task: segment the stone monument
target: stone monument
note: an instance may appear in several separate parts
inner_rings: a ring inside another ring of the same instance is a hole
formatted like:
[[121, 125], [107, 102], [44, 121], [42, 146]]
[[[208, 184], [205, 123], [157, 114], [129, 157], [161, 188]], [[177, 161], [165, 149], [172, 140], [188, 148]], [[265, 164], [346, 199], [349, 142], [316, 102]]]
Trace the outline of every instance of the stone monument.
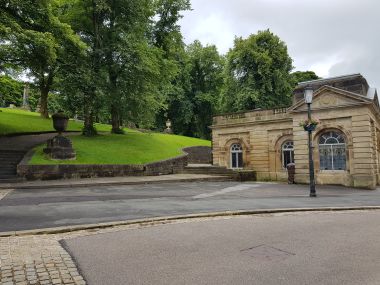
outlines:
[[23, 98], [22, 109], [30, 111], [29, 100], [29, 85], [27, 82], [24, 87]]
[[171, 120], [169, 118], [166, 122], [166, 130], [165, 128], [164, 133], [169, 134], [173, 134], [173, 132], [171, 128], [172, 124]]
[[47, 147], [43, 149], [44, 153], [50, 156], [51, 159], [60, 160], [72, 160], [76, 159], [76, 154], [72, 146], [72, 143], [70, 139], [61, 134], [66, 130], [68, 122], [68, 116], [63, 113], [63, 111], [59, 111], [59, 112], [52, 115], [54, 129], [58, 131], [58, 135], [51, 139], [47, 141]]

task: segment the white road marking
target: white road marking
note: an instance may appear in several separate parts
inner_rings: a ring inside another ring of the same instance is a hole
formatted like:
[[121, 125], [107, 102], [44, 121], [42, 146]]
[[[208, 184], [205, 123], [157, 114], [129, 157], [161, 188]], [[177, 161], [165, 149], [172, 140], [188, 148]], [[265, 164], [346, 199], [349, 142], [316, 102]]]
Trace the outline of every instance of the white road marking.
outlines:
[[1, 200], [12, 191], [15, 189], [1, 189], [0, 192], [0, 200]]
[[234, 186], [225, 188], [221, 190], [209, 193], [200, 194], [200, 195], [193, 196], [193, 199], [201, 199], [229, 193], [233, 192], [246, 190], [258, 187], [260, 186], [256, 184], [242, 184], [240, 185]]

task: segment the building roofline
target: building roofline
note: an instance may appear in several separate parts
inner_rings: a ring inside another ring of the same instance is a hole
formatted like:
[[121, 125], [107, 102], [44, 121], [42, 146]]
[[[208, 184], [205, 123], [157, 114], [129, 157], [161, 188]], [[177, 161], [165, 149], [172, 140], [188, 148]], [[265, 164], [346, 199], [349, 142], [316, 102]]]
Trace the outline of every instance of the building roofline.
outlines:
[[292, 105], [285, 106], [284, 104], [284, 106], [280, 106], [276, 108], [271, 108], [265, 109], [259, 108], [255, 109], [247, 110], [242, 111], [234, 112], [218, 113], [212, 116], [213, 117], [218, 117], [222, 116], [235, 115], [249, 113], [257, 112], [270, 111], [282, 109], [287, 109], [291, 107]]
[[355, 73], [357, 74], [351, 74], [340, 76], [326, 78], [313, 80], [300, 82], [299, 81], [298, 86], [302, 86], [310, 84], [318, 83], [322, 83], [326, 81], [336, 80], [341, 79], [345, 79], [355, 77], [359, 77], [365, 78], [359, 73]]

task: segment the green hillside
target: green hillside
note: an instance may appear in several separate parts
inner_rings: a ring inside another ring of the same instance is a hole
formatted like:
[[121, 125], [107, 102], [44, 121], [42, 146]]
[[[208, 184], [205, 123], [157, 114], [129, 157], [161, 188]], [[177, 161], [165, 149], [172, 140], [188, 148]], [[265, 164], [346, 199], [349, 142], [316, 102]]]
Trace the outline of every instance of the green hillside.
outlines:
[[[114, 135], [110, 134], [93, 137], [76, 136], [72, 136], [73, 145], [77, 155], [77, 159], [72, 161], [61, 161], [58, 163], [69, 164], [143, 164], [174, 157], [182, 153], [181, 149], [188, 146], [210, 146], [210, 141], [180, 136], [154, 133], [144, 133], [134, 132], [123, 135]], [[36, 152], [29, 164], [56, 164], [59, 162], [48, 160], [42, 151], [44, 146], [40, 146], [36, 148]]]
[[[181, 149], [190, 146], [212, 146], [210, 141], [195, 138], [157, 133], [143, 133], [136, 131], [127, 129], [125, 135], [101, 134], [94, 137], [86, 137], [79, 135], [75, 135], [70, 137], [77, 155], [77, 160], [59, 161], [53, 161], [47, 158], [42, 151], [45, 146], [43, 145], [36, 147], [34, 155], [29, 163], [32, 164], [55, 164], [59, 163], [64, 164], [143, 164], [161, 160], [178, 156], [182, 153]], [[1, 109], [0, 116], [0, 134], [32, 132], [53, 131], [52, 123], [50, 119], [41, 119], [38, 114], [14, 109]], [[82, 123], [70, 120], [67, 130], [78, 131], [82, 129]], [[111, 126], [99, 124], [95, 126], [100, 131], [110, 131]]]
[[[51, 119], [45, 119], [40, 117], [39, 113], [30, 112], [18, 109], [0, 108], [0, 135], [20, 133], [31, 132], [35, 132], [54, 131]], [[83, 123], [78, 121], [70, 120], [68, 127], [68, 131], [79, 131], [83, 128]], [[100, 124], [96, 124], [97, 131], [111, 131], [111, 125]]]

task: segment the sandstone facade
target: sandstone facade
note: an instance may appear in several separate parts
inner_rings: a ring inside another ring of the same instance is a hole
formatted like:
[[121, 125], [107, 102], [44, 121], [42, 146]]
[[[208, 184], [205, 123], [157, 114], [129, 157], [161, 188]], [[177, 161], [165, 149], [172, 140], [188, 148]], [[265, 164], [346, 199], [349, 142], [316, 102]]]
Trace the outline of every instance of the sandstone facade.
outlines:
[[[242, 168], [256, 171], [258, 180], [287, 180], [287, 172], [285, 166], [288, 162], [294, 162], [296, 167], [295, 183], [309, 183], [308, 141], [307, 133], [299, 123], [307, 118], [307, 107], [302, 96], [305, 86], [311, 86], [314, 90], [312, 109], [312, 116], [318, 118], [321, 122], [312, 134], [315, 175], [317, 184], [336, 184], [373, 189], [380, 183], [380, 110], [376, 90], [369, 87], [366, 80], [359, 74], [306, 82], [298, 85], [294, 92], [293, 104], [291, 107], [271, 110], [255, 110], [248, 112], [218, 115], [214, 117], [214, 121], [212, 126], [213, 164], [230, 168]], [[235, 147], [241, 146], [241, 151]]]

